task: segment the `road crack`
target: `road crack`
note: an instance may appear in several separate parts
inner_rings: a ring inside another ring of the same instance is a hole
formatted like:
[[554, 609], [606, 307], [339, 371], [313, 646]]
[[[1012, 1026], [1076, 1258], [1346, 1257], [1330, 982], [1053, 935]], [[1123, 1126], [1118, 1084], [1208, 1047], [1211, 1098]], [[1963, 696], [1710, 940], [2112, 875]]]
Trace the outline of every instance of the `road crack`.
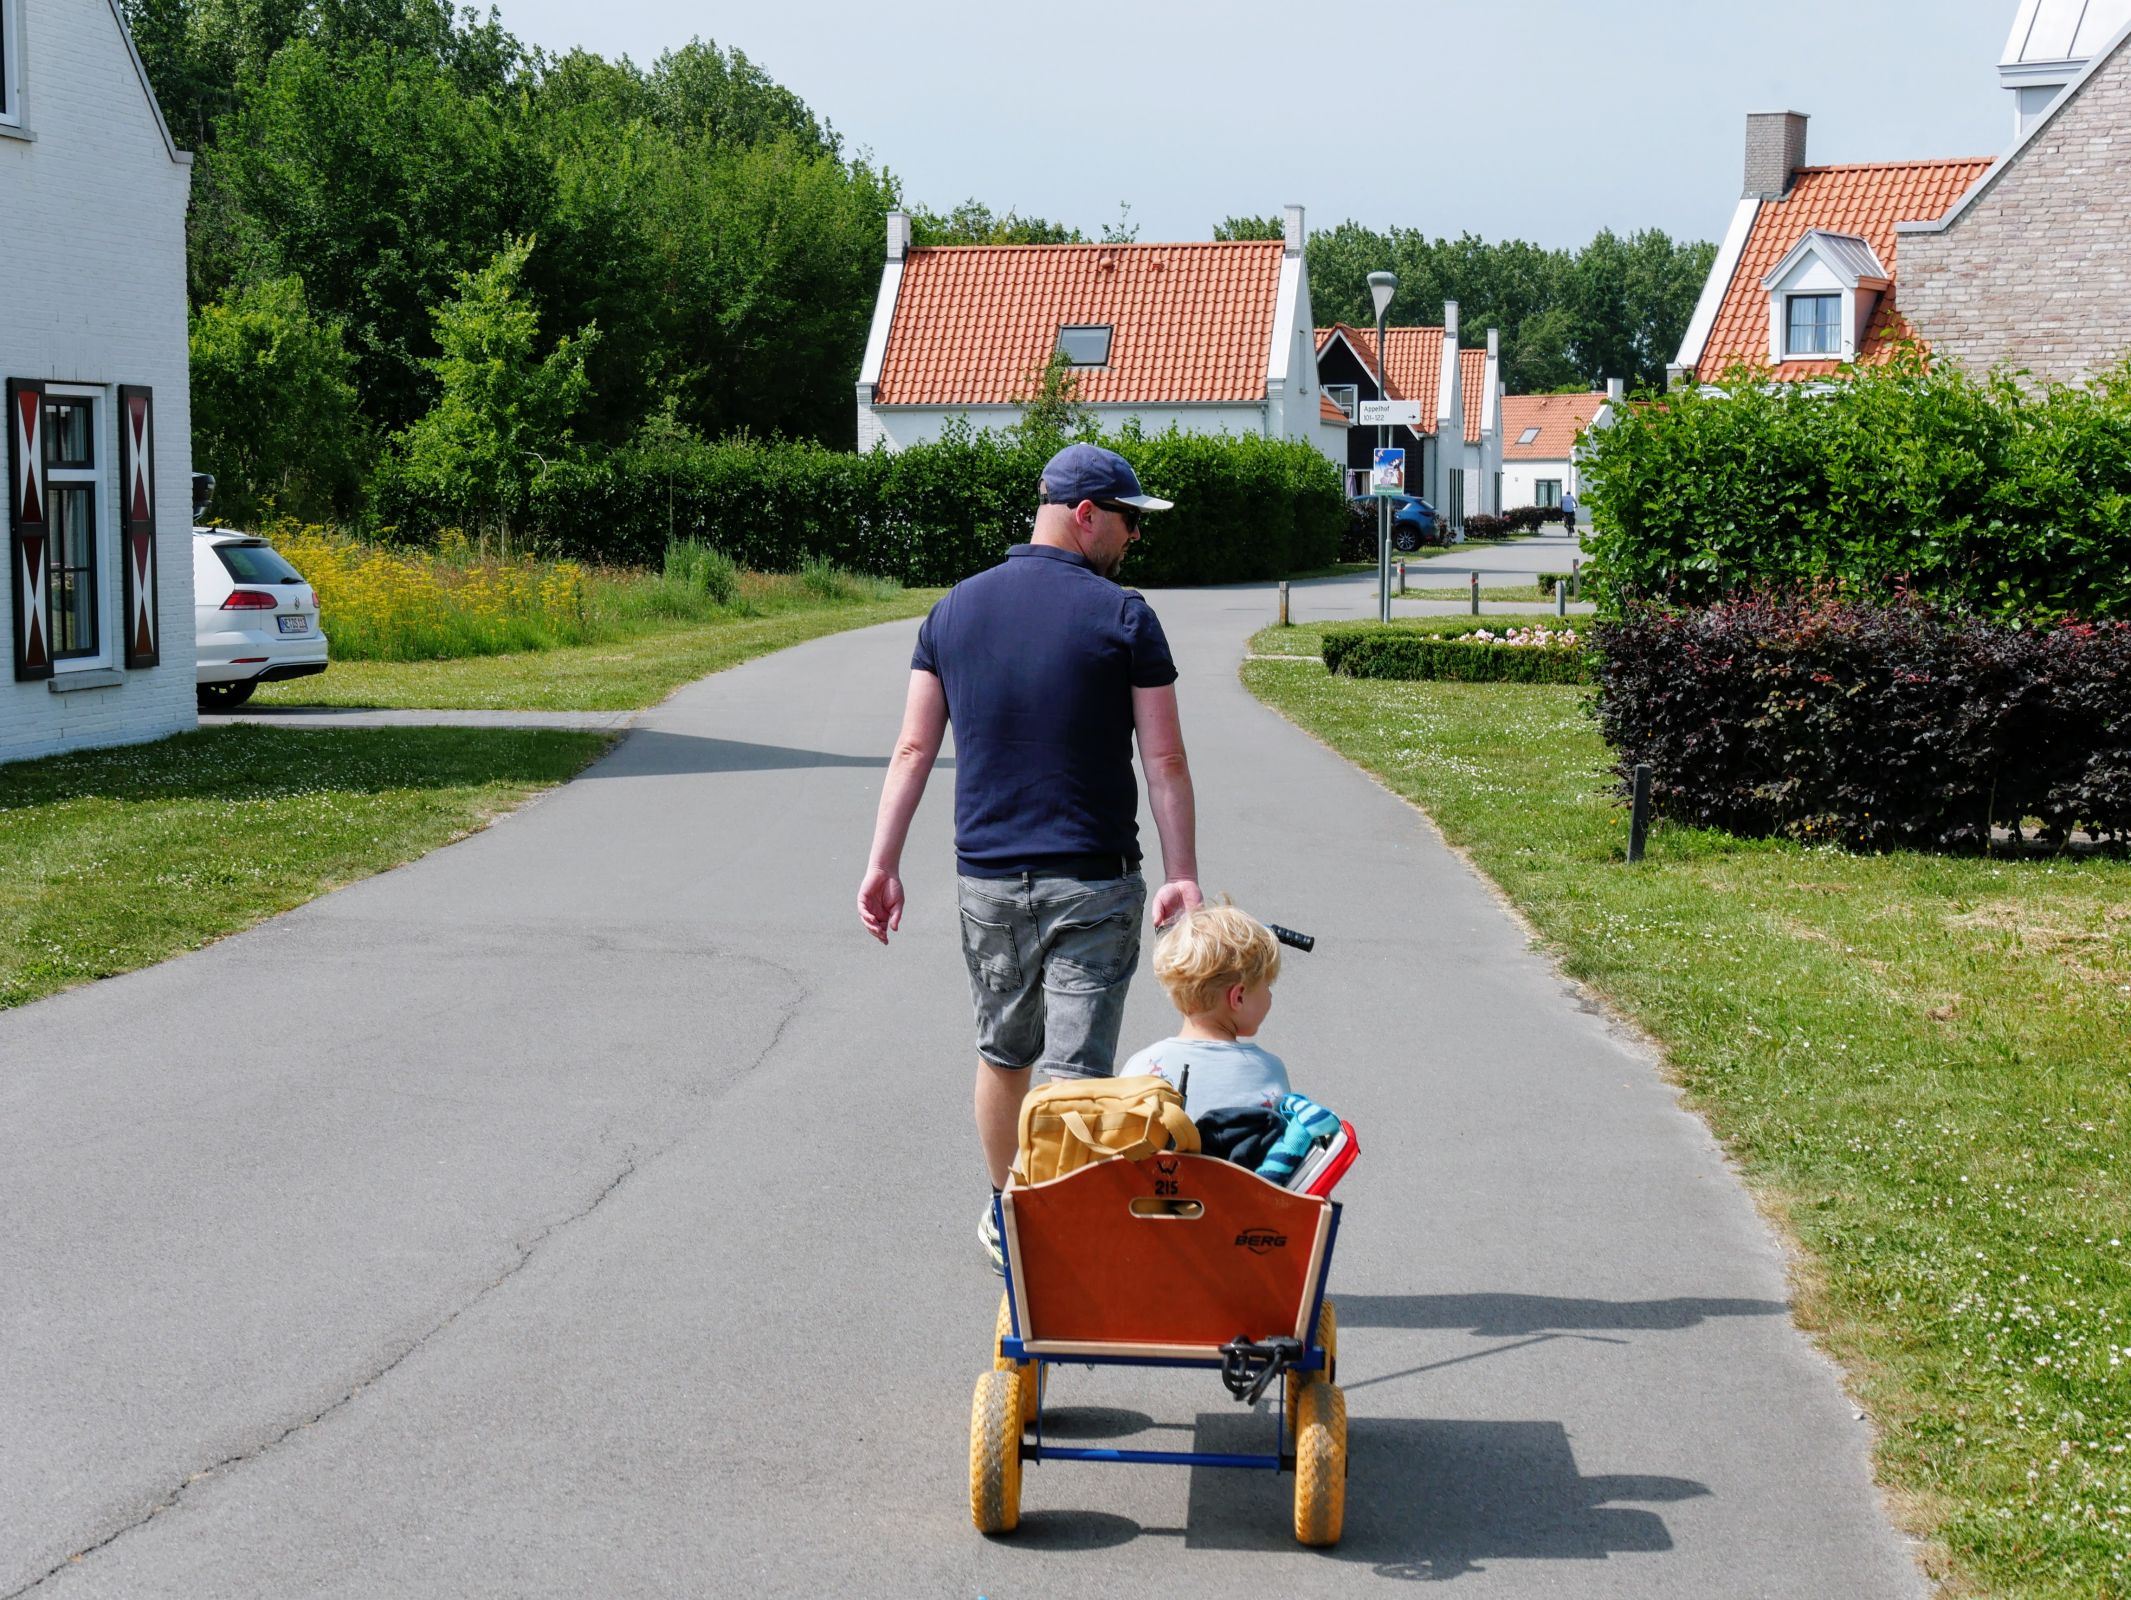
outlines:
[[640, 1169], [634, 1151], [625, 1155], [622, 1167], [581, 1208], [547, 1225], [518, 1248], [517, 1259], [448, 1314], [332, 1402], [253, 1447], [232, 1453], [191, 1473], [147, 1511], [72, 1554], [20, 1588], [0, 1596], [0, 1600], [21, 1600], [51, 1580], [180, 1505], [193, 1486], [269, 1454], [289, 1439], [336, 1414], [415, 1355], [526, 1268], [549, 1238], [591, 1216]]

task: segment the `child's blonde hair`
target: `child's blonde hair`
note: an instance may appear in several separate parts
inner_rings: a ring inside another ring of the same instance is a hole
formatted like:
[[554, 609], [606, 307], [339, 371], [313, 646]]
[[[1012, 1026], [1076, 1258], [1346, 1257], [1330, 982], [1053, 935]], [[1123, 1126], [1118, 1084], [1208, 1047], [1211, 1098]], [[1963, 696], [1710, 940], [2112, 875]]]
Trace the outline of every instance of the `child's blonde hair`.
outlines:
[[1204, 906], [1183, 913], [1158, 939], [1154, 954], [1154, 972], [1179, 1011], [1188, 1016], [1213, 1010], [1227, 989], [1238, 984], [1248, 987], [1277, 980], [1281, 962], [1280, 947], [1264, 924], [1227, 904]]

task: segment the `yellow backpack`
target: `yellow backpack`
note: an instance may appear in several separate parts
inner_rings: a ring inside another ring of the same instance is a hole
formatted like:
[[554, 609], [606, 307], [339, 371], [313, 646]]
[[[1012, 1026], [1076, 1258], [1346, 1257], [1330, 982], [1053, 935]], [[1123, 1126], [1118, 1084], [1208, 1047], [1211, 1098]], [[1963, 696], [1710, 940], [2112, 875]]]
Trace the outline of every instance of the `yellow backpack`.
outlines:
[[1171, 1149], [1197, 1153], [1201, 1146], [1197, 1127], [1185, 1113], [1179, 1092], [1163, 1079], [1152, 1075], [1123, 1078], [1089, 1078], [1048, 1083], [1030, 1092], [1022, 1104], [1019, 1123], [1019, 1150], [1013, 1172], [1022, 1185], [1046, 1182], [1097, 1161], [1111, 1159], [1136, 1160]]

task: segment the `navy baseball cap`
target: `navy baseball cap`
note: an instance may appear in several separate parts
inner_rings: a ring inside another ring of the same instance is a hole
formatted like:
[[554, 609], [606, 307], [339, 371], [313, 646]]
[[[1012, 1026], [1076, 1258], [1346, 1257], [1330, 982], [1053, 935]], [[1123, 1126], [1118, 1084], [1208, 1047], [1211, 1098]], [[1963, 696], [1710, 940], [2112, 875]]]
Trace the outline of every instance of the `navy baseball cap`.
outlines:
[[1118, 453], [1083, 441], [1066, 446], [1051, 458], [1044, 468], [1040, 480], [1041, 500], [1048, 504], [1077, 505], [1083, 500], [1110, 501], [1150, 512], [1171, 509], [1174, 502], [1145, 494], [1130, 464]]

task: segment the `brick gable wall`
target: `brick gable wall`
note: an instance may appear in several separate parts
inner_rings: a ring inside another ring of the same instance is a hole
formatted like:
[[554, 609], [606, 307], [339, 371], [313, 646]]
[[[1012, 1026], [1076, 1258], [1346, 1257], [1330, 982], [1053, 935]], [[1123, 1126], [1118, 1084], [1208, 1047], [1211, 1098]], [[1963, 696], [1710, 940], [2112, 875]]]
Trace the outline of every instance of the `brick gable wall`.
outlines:
[[1979, 376], [1997, 367], [2028, 370], [2035, 381], [2074, 381], [2121, 361], [2131, 350], [2131, 47], [2120, 47], [2053, 116], [1975, 201], [1942, 232], [1904, 234], [1900, 240], [1899, 292], [1902, 311], [1933, 352]]

